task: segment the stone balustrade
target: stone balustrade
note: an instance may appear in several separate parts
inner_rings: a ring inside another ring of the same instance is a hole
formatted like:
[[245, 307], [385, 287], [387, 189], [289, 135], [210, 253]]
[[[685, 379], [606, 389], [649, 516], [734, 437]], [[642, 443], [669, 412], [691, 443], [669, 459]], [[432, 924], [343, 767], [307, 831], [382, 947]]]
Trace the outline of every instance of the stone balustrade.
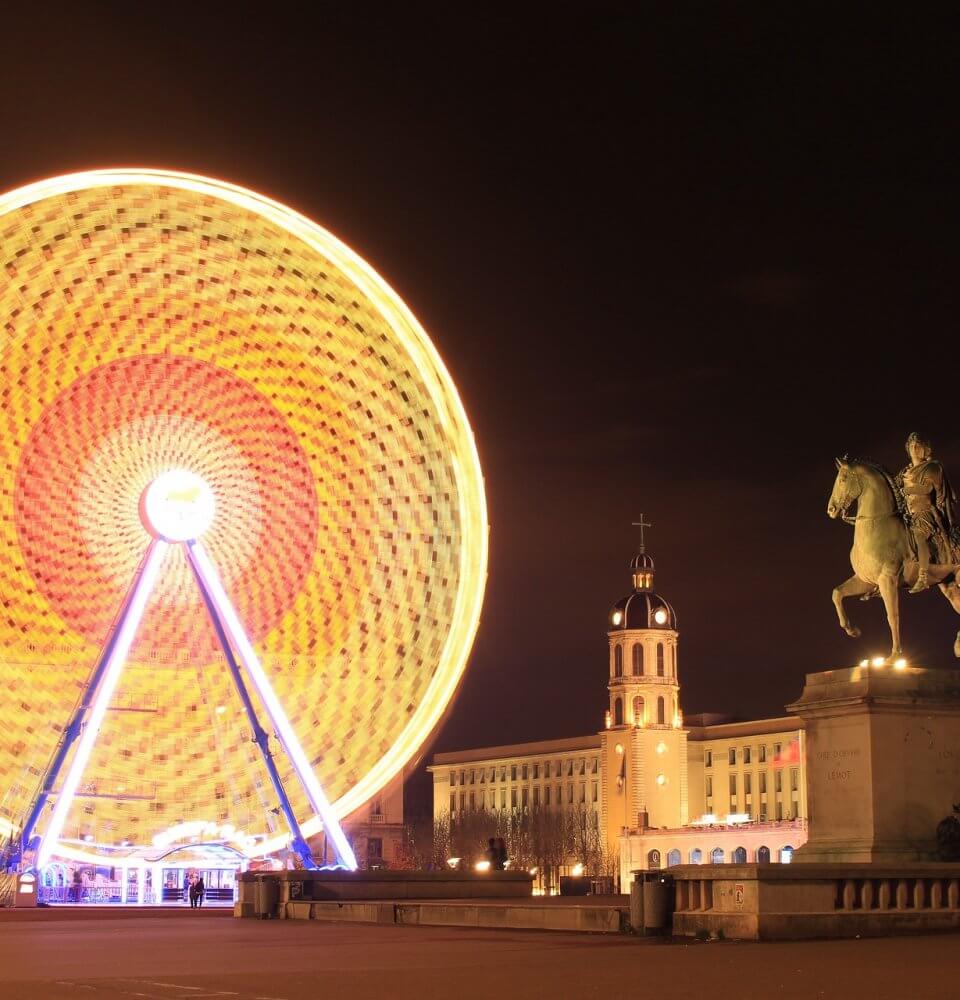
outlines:
[[675, 878], [674, 933], [681, 935], [714, 934], [747, 939], [777, 939], [881, 935], [910, 930], [939, 930], [960, 927], [960, 864], [919, 864], [888, 866], [861, 864], [794, 864], [677, 866], [668, 873]]

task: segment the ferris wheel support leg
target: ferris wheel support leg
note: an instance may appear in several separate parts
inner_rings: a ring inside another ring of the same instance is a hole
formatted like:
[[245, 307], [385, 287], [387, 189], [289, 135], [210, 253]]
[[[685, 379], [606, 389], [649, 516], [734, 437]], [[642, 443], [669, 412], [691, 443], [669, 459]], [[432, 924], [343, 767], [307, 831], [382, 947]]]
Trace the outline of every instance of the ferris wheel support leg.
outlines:
[[29, 849], [34, 830], [52, 792], [53, 787], [70, 749], [76, 743], [77, 747], [37, 850], [36, 867], [41, 868], [46, 864], [63, 830], [65, 820], [117, 684], [167, 548], [166, 543], [155, 539], [148, 548], [142, 564], [135, 575], [126, 599], [79, 703], [64, 733], [64, 737], [47, 771], [39, 794], [21, 831], [21, 850]]
[[299, 741], [259, 661], [221, 582], [213, 564], [198, 541], [193, 540], [185, 543], [189, 560], [196, 574], [203, 584], [217, 612], [227, 637], [235, 650], [255, 689], [275, 731], [303, 786], [311, 805], [319, 816], [333, 844], [339, 865], [354, 871], [358, 867], [354, 853]]
[[203, 580], [194, 563], [190, 561], [201, 594], [253, 733], [253, 741], [259, 747], [274, 790], [291, 833], [291, 846], [307, 868], [313, 869], [318, 867], [303, 835], [283, 784], [269, 745], [269, 736], [260, 724], [256, 711], [246, 686], [239, 666], [231, 648], [216, 606]]

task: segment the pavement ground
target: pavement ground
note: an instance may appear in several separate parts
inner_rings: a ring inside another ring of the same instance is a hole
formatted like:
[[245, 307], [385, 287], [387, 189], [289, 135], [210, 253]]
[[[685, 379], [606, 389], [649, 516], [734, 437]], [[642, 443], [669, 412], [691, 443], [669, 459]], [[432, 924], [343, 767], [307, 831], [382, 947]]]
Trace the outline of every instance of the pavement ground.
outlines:
[[219, 918], [185, 910], [172, 917], [106, 915], [92, 919], [7, 920], [0, 923], [0, 999], [7, 1000], [318, 1000], [322, 998], [528, 998], [697, 998], [802, 998], [806, 1000], [921, 1000], [960, 997], [960, 934], [880, 939], [786, 943], [690, 942], [608, 935], [494, 931]]

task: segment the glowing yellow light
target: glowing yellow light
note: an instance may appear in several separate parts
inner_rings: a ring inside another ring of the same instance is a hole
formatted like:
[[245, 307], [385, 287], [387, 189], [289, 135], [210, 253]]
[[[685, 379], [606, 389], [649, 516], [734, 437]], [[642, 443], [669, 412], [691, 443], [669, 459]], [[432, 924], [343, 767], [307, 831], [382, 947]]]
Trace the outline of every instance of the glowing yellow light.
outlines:
[[882, 657], [877, 657], [873, 658], [872, 663], [872, 667], [884, 667], [886, 660]]
[[[350, 358], [330, 331], [347, 330], [358, 346], [348, 379], [378, 400], [385, 427], [399, 428], [407, 407], [431, 429], [424, 466], [437, 475], [436, 516], [449, 537], [431, 535], [425, 524], [412, 533], [415, 547], [426, 552], [450, 551], [448, 568], [423, 589], [434, 593], [425, 623], [388, 634], [390, 622], [362, 635], [338, 624], [336, 602], [328, 602], [334, 624], [321, 636], [294, 635], [320, 585], [298, 590], [281, 614], [285, 639], [273, 647], [269, 628], [256, 637], [276, 671], [300, 656], [299, 675], [286, 677], [284, 687], [300, 698], [294, 725], [321, 762], [317, 766], [340, 819], [354, 812], [397, 776], [437, 725], [461, 679], [477, 628], [487, 573], [488, 537], [486, 504], [477, 450], [461, 400], [440, 355], [403, 301], [369, 265], [327, 231], [282, 204], [223, 181], [153, 169], [118, 169], [63, 175], [0, 195], [3, 241], [27, 248], [0, 283], [0, 311], [7, 319], [3, 346], [8, 364], [34, 350], [40, 329], [50, 364], [37, 365], [17, 409], [27, 428], [38, 424], [57, 390], [119, 359], [144, 356], [193, 360], [215, 372], [240, 368], [239, 381], [250, 385], [269, 368], [278, 412], [301, 436], [342, 408], [337, 468], [353, 465], [364, 489], [322, 530], [329, 563], [311, 557], [312, 572], [319, 577], [340, 566], [339, 545], [349, 543], [351, 574], [360, 566], [352, 552], [362, 544], [373, 568], [385, 536], [375, 512], [383, 506], [383, 524], [396, 519], [397, 489], [376, 463], [412, 457], [383, 453], [384, 433], [366, 433], [363, 405], [353, 405], [346, 382], [335, 382]], [[379, 631], [384, 650], [414, 644], [439, 651], [423, 664], [423, 685], [416, 670], [405, 671], [403, 684], [415, 683], [416, 695], [404, 690], [390, 732], [374, 729], [386, 746], [351, 752], [343, 769], [306, 734], [314, 729], [335, 741], [356, 728], [351, 698], [338, 699], [337, 690], [359, 682], [355, 671], [343, 685], [333, 680], [328, 700], [333, 726], [310, 722], [321, 701], [305, 681], [311, 674], [302, 650], [315, 647], [331, 668], [338, 649], [371, 642]], [[28, 719], [0, 732], [0, 795], [24, 757], [13, 750]], [[62, 630], [56, 640], [71, 670], [98, 652], [83, 633]], [[49, 618], [44, 596], [34, 590], [10, 614], [32, 615], [34, 632], [46, 642]], [[126, 819], [140, 808], [137, 801], [118, 806], [104, 797], [94, 804], [98, 820]], [[10, 432], [0, 444], [5, 467], [16, 472], [24, 439]], [[17, 561], [4, 539], [3, 590], [20, 592]], [[92, 455], [91, 477], [115, 459], [119, 442], [109, 439]], [[210, 468], [230, 457], [214, 437], [202, 439]], [[128, 335], [102, 322], [104, 303], [127, 322]], [[213, 788], [186, 772], [182, 783], [211, 801]], [[326, 456], [319, 456], [314, 482], [334, 482]], [[279, 834], [258, 844], [260, 854], [285, 846], [289, 836]], [[215, 479], [208, 480], [219, 509], [208, 533], [215, 534], [223, 506]], [[236, 552], [259, 543], [254, 536], [228, 539]], [[301, 824], [306, 837], [321, 831], [320, 820], [311, 816]], [[201, 498], [188, 488], [173, 500], [189, 506]], [[22, 302], [33, 295], [50, 308], [23, 310]], [[157, 427], [151, 424], [133, 442], [149, 444]], [[383, 575], [372, 570], [360, 589], [370, 590]], [[183, 729], [196, 724], [181, 715], [165, 717]], [[410, 385], [384, 390], [401, 372]], [[341, 502], [333, 491], [322, 500], [332, 509]], [[111, 564], [97, 570], [114, 587]], [[46, 717], [60, 710], [47, 693]], [[4, 663], [0, 677], [8, 682], [15, 667]], [[151, 674], [145, 670], [138, 694], [145, 695]], [[245, 775], [237, 764], [239, 781], [231, 784], [239, 796]], [[413, 510], [401, 512], [401, 523], [414, 524]], [[162, 683], [178, 684], [176, 671], [168, 671]], [[0, 651], [7, 651], [7, 636], [0, 633]], [[26, 803], [7, 802], [15, 812]]]
[[447, 864], [451, 869], [455, 869], [460, 864], [461, 858], [457, 857], [452, 857], [447, 859]]
[[612, 724], [612, 718], [611, 711], [607, 710], [604, 717], [605, 728], [607, 729], [611, 728]]
[[621, 743], [617, 743], [615, 747], [615, 752], [618, 754], [624, 754], [624, 748]]
[[654, 619], [657, 624], [663, 624], [667, 621], [668, 617], [667, 612], [662, 608], [657, 610], [654, 614]]
[[491, 862], [488, 860], [482, 860], [475, 863], [474, 867], [476, 872], [486, 872], [490, 870], [491, 866]]
[[863, 668], [865, 668], [869, 666], [869, 659], [863, 659], [862, 661], [861, 659], [859, 666]]
[[894, 663], [894, 668], [898, 670], [904, 670], [907, 666], [907, 662], [905, 658], [898, 658]]
[[619, 626], [623, 619], [622, 613], [618, 610], [613, 613], [611, 619], [613, 626]]
[[659, 742], [656, 747], [656, 752], [661, 755], [665, 753], [667, 749], [666, 744], [662, 742]]
[[582, 863], [577, 863], [571, 867], [571, 875], [574, 877], [581, 877], [584, 871], [584, 867]]
[[657, 775], [656, 781], [659, 786], [665, 785], [667, 780], [663, 773]]

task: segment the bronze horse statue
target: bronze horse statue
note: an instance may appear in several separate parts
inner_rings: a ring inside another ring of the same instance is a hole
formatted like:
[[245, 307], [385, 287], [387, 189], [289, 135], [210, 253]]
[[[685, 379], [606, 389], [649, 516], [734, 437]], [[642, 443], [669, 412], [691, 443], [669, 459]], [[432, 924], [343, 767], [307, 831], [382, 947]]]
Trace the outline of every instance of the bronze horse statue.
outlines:
[[[832, 595], [841, 626], [849, 636], [858, 637], [861, 631], [850, 622], [843, 605], [844, 598], [858, 596], [865, 601], [879, 593], [883, 601], [891, 634], [891, 660], [901, 655], [898, 588], [916, 583], [918, 573], [918, 562], [911, 536], [897, 502], [896, 488], [890, 475], [880, 466], [869, 461], [844, 458], [836, 460], [838, 472], [827, 507], [828, 517], [839, 518], [854, 525], [854, 536], [850, 559], [854, 575], [834, 589]], [[960, 562], [930, 564], [929, 580], [936, 584], [958, 614], [960, 614]], [[955, 656], [960, 657], [960, 631], [953, 646]], [[853, 503], [857, 504], [855, 516], [847, 516]]]

